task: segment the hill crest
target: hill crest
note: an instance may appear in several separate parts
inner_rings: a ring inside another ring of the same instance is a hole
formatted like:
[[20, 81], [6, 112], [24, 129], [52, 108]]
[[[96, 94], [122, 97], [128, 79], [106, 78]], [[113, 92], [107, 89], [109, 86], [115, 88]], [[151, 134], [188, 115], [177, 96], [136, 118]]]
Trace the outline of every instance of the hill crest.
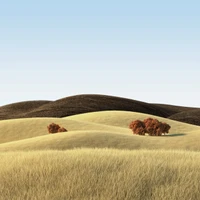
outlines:
[[[102, 111], [114, 110], [127, 111], [138, 112], [157, 116], [171, 119], [200, 126], [200, 117], [199, 119], [200, 108], [194, 108], [179, 106], [160, 104], [153, 104], [121, 97], [111, 96], [107, 95], [91, 94], [83, 94], [79, 95], [71, 96], [52, 101], [32, 101], [22, 102], [5, 105], [0, 107], [0, 120], [20, 118], [45, 117], [53, 117], [60, 118], [79, 114], [91, 112]], [[190, 113], [189, 117], [185, 117], [188, 116], [184, 113]]]

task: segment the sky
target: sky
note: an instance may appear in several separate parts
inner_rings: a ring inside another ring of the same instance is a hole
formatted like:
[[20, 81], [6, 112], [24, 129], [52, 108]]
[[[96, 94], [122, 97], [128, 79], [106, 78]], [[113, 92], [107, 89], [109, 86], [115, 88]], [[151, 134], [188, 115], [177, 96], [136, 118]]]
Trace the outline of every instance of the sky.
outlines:
[[146, 0], [137, 1], [131, 0], [103, 0], [99, 1], [77, 0], [70, 1], [66, 0], [28, 0], [8, 0], [0, 1], [0, 92], [0, 106], [16, 102], [34, 100], [53, 100], [79, 94], [101, 94], [124, 97], [146, 102], [195, 107], [200, 107], [200, 5], [199, 1], [170, 0], [166, 1]]

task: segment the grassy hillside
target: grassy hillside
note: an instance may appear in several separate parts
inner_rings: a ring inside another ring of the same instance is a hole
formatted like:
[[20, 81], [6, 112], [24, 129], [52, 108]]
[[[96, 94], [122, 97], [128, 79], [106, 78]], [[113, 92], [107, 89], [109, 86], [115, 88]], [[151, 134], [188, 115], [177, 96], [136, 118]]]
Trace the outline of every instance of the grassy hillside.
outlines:
[[200, 173], [200, 153], [181, 151], [162, 151], [134, 150], [134, 151], [110, 149], [75, 149], [64, 151], [44, 151], [22, 152], [14, 152], [0, 153], [0, 188], [1, 200], [9, 199], [16, 200], [22, 199], [37, 200], [56, 200], [60, 199], [75, 200], [108, 200], [112, 199], [125, 200], [186, 200], [190, 199], [195, 200], [199, 199], [200, 193], [199, 187]]
[[178, 134], [167, 136], [158, 137], [144, 136], [140, 136], [134, 135], [130, 132], [127, 134], [122, 134], [118, 132], [99, 131], [95, 130], [89, 131], [73, 131], [65, 133], [59, 133], [57, 134], [40, 136], [32, 138], [0, 144], [0, 151], [31, 150], [44, 150], [48, 149], [61, 150], [65, 150], [75, 148], [80, 148], [84, 147], [91, 148], [104, 148], [127, 149], [163, 149], [167, 150], [171, 149], [200, 151], [199, 141], [200, 133], [195, 131], [190, 133], [187, 135], [182, 134]]
[[100, 124], [109, 125], [127, 128], [132, 120], [137, 120], [135, 119], [143, 120], [149, 117], [155, 118], [159, 120], [160, 121], [168, 123], [171, 126], [170, 133], [184, 133], [189, 132], [195, 130], [200, 130], [200, 126], [197, 126], [184, 123], [156, 116], [152, 115], [135, 112], [123, 111], [100, 111], [98, 112], [94, 112], [82, 114], [66, 117], [63, 119], [68, 119], [80, 121], [97, 123]]
[[95, 123], [78, 121], [69, 119], [49, 118], [26, 118], [24, 119], [16, 119], [6, 120], [0, 121], [0, 143], [4, 143], [28, 138], [32, 138], [37, 136], [48, 135], [47, 126], [48, 125], [53, 122], [57, 123], [61, 126], [65, 127], [69, 131], [91, 130], [110, 131], [125, 133], [130, 133], [130, 130], [122, 128], [111, 126], [100, 124]]
[[[149, 117], [156, 117], [139, 113], [120, 111], [104, 111], [73, 116], [61, 119], [53, 118], [44, 118], [26, 119], [8, 120], [0, 122], [0, 128], [1, 140], [0, 149], [1, 151], [16, 150], [40, 150], [49, 149], [66, 150], [68, 149], [85, 147], [90, 148], [102, 148], [131, 149], [178, 149], [199, 151], [200, 149], [199, 143], [200, 133], [200, 127], [166, 119], [157, 117], [160, 121], [164, 121], [170, 124], [172, 128], [169, 135], [158, 137], [143, 136], [133, 135], [131, 130], [128, 128], [128, 124], [133, 120], [138, 119], [143, 119]], [[51, 122], [57, 123], [69, 130], [69, 132], [53, 134], [48, 134], [46, 127]]]

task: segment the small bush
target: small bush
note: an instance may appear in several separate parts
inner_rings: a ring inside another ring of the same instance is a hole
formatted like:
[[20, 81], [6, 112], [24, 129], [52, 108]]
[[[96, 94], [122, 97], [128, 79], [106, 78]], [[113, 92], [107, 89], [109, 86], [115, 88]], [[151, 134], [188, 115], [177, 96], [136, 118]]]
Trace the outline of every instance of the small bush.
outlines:
[[58, 124], [52, 123], [51, 124], [47, 126], [47, 127], [49, 134], [54, 133], [63, 132], [67, 132], [67, 131], [64, 127], [60, 127]]

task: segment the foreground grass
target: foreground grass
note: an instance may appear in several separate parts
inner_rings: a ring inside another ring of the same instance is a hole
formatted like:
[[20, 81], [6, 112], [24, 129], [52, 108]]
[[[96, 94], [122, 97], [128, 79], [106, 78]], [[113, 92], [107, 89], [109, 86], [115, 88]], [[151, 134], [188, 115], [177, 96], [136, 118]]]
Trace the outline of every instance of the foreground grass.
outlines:
[[178, 151], [133, 150], [97, 149], [73, 149], [75, 150], [57, 151], [50, 151], [10, 152], [0, 153], [0, 200], [8, 199], [17, 200], [25, 199], [34, 200], [65, 200], [63, 199], [72, 200], [109, 200], [113, 199], [118, 200], [187, 200], [195, 200], [199, 198], [200, 194], [200, 152]]

